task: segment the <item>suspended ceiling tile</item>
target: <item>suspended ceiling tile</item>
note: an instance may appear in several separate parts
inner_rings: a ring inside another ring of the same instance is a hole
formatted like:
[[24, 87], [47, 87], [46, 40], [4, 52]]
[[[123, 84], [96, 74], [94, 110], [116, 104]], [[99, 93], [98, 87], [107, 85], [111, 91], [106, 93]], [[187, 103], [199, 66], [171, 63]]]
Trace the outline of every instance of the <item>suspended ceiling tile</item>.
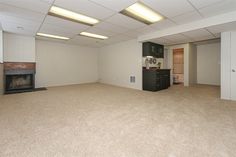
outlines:
[[154, 29], [150, 26], [146, 26], [141, 28], [140, 28], [135, 31], [141, 32], [140, 33], [140, 35], [147, 34], [155, 31], [155, 29]]
[[68, 31], [80, 33], [80, 32], [85, 30], [91, 27], [83, 24], [82, 24], [74, 22], [73, 22], [59, 18], [48, 15], [47, 16], [45, 19], [44, 24], [48, 24], [57, 26], [63, 28], [61, 29], [65, 29], [65, 31]]
[[39, 31], [40, 33], [44, 33], [49, 34], [62, 36], [71, 38], [72, 37], [78, 34], [77, 32], [73, 32], [70, 30], [66, 30], [61, 27], [60, 27], [53, 25], [47, 24], [43, 24], [40, 29]]
[[164, 38], [168, 40], [177, 43], [175, 42], [184, 43], [191, 42], [192, 40], [192, 39], [182, 34], [175, 34], [173, 35], [165, 36]]
[[92, 28], [87, 29], [86, 32], [97, 34], [109, 37], [116, 35], [117, 34], [109, 31], [107, 31], [95, 28], [92, 27]]
[[91, 1], [101, 5], [107, 8], [111, 8], [109, 9], [119, 12], [124, 9], [128, 7], [138, 1], [136, 0], [121, 0], [117, 1], [107, 0], [91, 0]]
[[220, 2], [213, 5], [210, 5], [210, 6], [199, 9], [200, 13], [205, 17], [215, 16], [220, 14], [229, 12], [234, 11], [236, 10], [236, 1], [234, 0], [224, 0]]
[[23, 23], [17, 23], [6, 21], [4, 21], [2, 25], [4, 31], [7, 32], [19, 34], [24, 35], [35, 36], [36, 32], [37, 34], [38, 26], [37, 28], [33, 28], [31, 24]]
[[236, 29], [236, 22], [229, 22], [231, 23], [227, 23], [219, 25], [208, 27], [207, 28], [210, 32], [214, 34], [218, 34], [222, 32], [231, 31], [235, 31]]
[[45, 14], [39, 13], [32, 11], [24, 9], [11, 6], [2, 4], [0, 2], [0, 13], [1, 17], [7, 16], [8, 17], [14, 17], [21, 18], [27, 20], [37, 21], [42, 22], [44, 20]]
[[192, 31], [181, 33], [188, 37], [192, 39], [204, 38], [205, 37], [210, 37], [214, 38], [214, 37], [211, 33], [204, 29], [200, 29]]
[[194, 9], [191, 5], [187, 0], [140, 0], [144, 3], [153, 9], [165, 16], [169, 18], [177, 16], [191, 11], [194, 11]]
[[49, 4], [51, 4], [55, 1], [53, 0], [41, 0], [39, 1], [45, 2]]
[[146, 26], [146, 24], [144, 24], [129, 17], [125, 16], [121, 14], [117, 14], [107, 19], [106, 21], [116, 25], [124, 27], [128, 29], [136, 29]]
[[9, 5], [14, 6], [18, 8], [26, 9], [31, 11], [38, 12], [45, 14], [47, 14], [48, 11], [50, 7], [50, 4], [40, 0], [1, 0], [0, 3]]
[[176, 24], [168, 19], [164, 19], [164, 20], [158, 22], [151, 25], [150, 25], [153, 29], [158, 30], [160, 30], [175, 26], [176, 26]]
[[106, 31], [106, 30], [111, 32], [118, 33], [123, 33], [127, 31], [128, 31], [128, 29], [124, 27], [116, 25], [106, 22], [102, 22], [97, 24], [93, 27], [96, 28], [101, 29]]
[[57, 6], [73, 11], [79, 13], [84, 14], [84, 15], [99, 19], [104, 19], [109, 17], [113, 15], [115, 12], [111, 10], [106, 8], [87, 0], [56, 0], [54, 4]]
[[173, 43], [174, 42], [164, 38], [158, 38], [156, 39], [152, 39], [151, 42], [152, 42], [163, 45], [168, 45]]
[[222, 1], [225, 1], [223, 0], [189, 0], [195, 7], [199, 9], [200, 8], [201, 8], [213, 5]]
[[202, 19], [201, 15], [196, 11], [192, 11], [194, 12], [189, 12], [175, 17], [171, 18], [175, 23], [179, 24], [183, 24], [195, 21], [200, 20]]

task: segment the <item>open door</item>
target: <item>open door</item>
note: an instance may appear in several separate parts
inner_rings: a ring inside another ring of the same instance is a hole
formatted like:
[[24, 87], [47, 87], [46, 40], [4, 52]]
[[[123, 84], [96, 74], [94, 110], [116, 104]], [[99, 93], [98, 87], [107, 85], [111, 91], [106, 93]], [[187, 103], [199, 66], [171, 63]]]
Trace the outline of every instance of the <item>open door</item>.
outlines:
[[231, 100], [236, 100], [236, 64], [235, 60], [236, 56], [236, 45], [234, 44], [236, 41], [236, 32], [232, 32], [231, 35], [231, 92], [230, 90], [231, 94]]
[[177, 49], [173, 49], [173, 84], [180, 84], [184, 83], [184, 48], [181, 48]]

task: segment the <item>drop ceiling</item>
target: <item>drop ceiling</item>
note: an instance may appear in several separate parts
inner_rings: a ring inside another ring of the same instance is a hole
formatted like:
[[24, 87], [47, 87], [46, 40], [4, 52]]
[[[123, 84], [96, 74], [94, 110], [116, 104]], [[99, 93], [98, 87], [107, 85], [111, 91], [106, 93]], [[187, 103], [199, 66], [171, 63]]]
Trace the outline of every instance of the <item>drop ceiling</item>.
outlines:
[[[165, 16], [165, 20], [156, 23], [151, 25], [147, 25], [133, 19], [125, 16], [119, 13], [120, 11], [137, 2], [137, 0], [20, 0], [0, 0], [0, 22], [4, 31], [14, 33], [26, 35], [35, 36], [37, 32], [47, 33], [64, 36], [71, 38], [69, 41], [63, 41], [65, 42], [87, 46], [95, 47], [99, 47], [127, 40], [136, 38], [141, 35], [155, 31], [173, 27], [205, 18], [236, 10], [236, 0], [139, 0], [143, 3]], [[152, 41], [162, 44], [175, 44], [179, 43], [210, 39], [219, 37], [220, 32], [235, 28], [236, 24], [235, 22], [227, 24], [206, 28], [196, 30], [159, 38]], [[48, 15], [48, 11], [52, 5], [54, 5], [76, 12], [99, 19], [101, 22], [93, 26], [89, 26], [65, 20]], [[109, 39], [105, 40], [99, 40], [78, 36], [78, 34], [83, 31], [109, 36]]]

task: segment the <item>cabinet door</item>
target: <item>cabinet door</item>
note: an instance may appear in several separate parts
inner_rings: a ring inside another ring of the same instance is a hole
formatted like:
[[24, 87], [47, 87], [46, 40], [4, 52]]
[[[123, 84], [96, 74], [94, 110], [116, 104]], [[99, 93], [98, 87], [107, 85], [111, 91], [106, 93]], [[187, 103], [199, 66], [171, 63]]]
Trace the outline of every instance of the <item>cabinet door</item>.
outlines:
[[232, 32], [231, 35], [231, 70], [230, 68], [231, 72], [231, 100], [236, 100], [236, 43], [235, 45], [236, 41], [236, 32]]
[[157, 45], [157, 58], [164, 58], [164, 46], [162, 45]]
[[150, 55], [149, 51], [150, 53], [150, 46], [149, 45], [151, 44], [147, 43], [143, 43], [142, 47], [143, 51], [143, 56], [149, 56]]

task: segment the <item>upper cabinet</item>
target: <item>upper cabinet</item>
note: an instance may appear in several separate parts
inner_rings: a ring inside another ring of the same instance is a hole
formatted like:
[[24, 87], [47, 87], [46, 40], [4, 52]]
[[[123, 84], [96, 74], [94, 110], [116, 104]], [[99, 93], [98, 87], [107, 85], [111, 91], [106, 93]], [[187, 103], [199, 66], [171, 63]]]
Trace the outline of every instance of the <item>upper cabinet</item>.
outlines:
[[156, 58], [164, 58], [164, 47], [165, 46], [161, 45], [155, 43], [149, 42], [144, 42], [143, 45], [143, 56], [154, 56]]

